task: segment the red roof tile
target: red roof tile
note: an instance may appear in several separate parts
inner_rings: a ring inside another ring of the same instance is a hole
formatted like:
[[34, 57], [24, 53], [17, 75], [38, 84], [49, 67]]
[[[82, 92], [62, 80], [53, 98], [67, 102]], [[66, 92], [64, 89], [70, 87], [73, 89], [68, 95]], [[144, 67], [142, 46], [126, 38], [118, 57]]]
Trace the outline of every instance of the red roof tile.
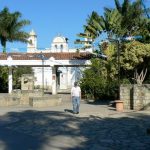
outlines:
[[[84, 52], [80, 53], [74, 52], [76, 53], [63, 52], [61, 53], [41, 53], [44, 55], [45, 59], [48, 59], [52, 57], [56, 60], [71, 60], [75, 59], [82, 60], [80, 59], [84, 60], [82, 59], [86, 60], [90, 59], [92, 56], [92, 54], [90, 53]], [[37, 60], [41, 59], [39, 57], [40, 53], [7, 53], [3, 54], [5, 53], [0, 53], [0, 60], [7, 60], [7, 57], [10, 56], [11, 56], [13, 60]]]

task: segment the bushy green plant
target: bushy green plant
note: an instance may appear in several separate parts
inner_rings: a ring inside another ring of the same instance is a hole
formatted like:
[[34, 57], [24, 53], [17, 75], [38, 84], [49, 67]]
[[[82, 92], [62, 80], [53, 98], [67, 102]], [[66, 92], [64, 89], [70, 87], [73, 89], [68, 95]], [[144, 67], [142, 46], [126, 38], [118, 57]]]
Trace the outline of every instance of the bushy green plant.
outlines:
[[[20, 89], [21, 87], [21, 82], [20, 78], [21, 80], [21, 75], [24, 74], [28, 74], [32, 73], [32, 68], [30, 67], [19, 67], [11, 69], [13, 70], [13, 89]], [[8, 91], [8, 67], [0, 66], [0, 93], [7, 93]]]
[[8, 67], [6, 67], [2, 66], [4, 67], [0, 66], [0, 93], [6, 93], [8, 90]]
[[117, 81], [114, 77], [114, 75], [111, 76], [112, 72], [112, 68], [108, 67], [109, 65], [107, 64], [109, 63], [104, 60], [97, 59], [93, 59], [92, 61], [91, 59], [92, 64], [90, 68], [86, 69], [83, 73], [83, 77], [80, 84], [82, 89], [83, 94], [87, 97], [85, 98], [92, 98], [96, 100], [100, 100], [104, 99], [108, 100], [109, 99], [115, 99], [117, 95], [117, 90], [118, 88]]

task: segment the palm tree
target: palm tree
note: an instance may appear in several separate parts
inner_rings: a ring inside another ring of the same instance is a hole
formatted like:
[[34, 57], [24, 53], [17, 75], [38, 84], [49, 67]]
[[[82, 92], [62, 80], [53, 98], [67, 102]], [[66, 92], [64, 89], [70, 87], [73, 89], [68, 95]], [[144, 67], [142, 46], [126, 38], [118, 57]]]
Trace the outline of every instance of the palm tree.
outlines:
[[130, 36], [141, 35], [143, 31], [144, 30], [148, 20], [147, 19], [144, 15], [146, 10], [145, 7], [143, 10], [143, 1], [141, 0], [137, 0], [132, 3], [131, 4], [131, 0], [124, 0], [122, 4], [120, 4], [119, 0], [115, 0], [116, 9], [117, 9], [119, 13], [122, 17], [121, 25], [122, 31], [122, 33], [121, 33], [123, 37]]
[[[78, 37], [85, 38], [89, 39], [90, 40], [86, 42], [90, 42], [93, 43], [96, 38], [100, 36], [102, 32], [106, 32], [108, 36], [109, 37], [113, 35], [117, 31], [120, 29], [121, 16], [116, 9], [112, 9], [104, 8], [104, 14], [103, 16], [99, 16], [96, 12], [93, 11], [91, 15], [87, 17], [89, 18], [85, 21], [87, 21], [87, 25], [84, 25], [84, 33], [77, 34]], [[83, 44], [84, 44], [84, 41], [80, 41], [78, 38], [75, 43], [78, 44], [78, 43]]]
[[105, 15], [101, 16], [101, 21], [99, 23], [99, 27], [102, 28], [103, 32], [106, 32], [108, 37], [116, 36], [116, 33], [117, 35], [119, 30], [120, 32], [121, 24], [120, 26], [121, 18], [122, 20], [120, 13], [119, 15], [118, 10], [114, 9], [104, 8], [104, 14]]
[[3, 47], [3, 53], [7, 52], [6, 51], [6, 45], [7, 41], [11, 42], [15, 41], [28, 42], [27, 37], [28, 39], [29, 34], [22, 30], [23, 27], [30, 24], [30, 21], [28, 20], [20, 20], [21, 16], [21, 13], [17, 11], [13, 13], [10, 13], [8, 8], [6, 6], [0, 13], [0, 38], [1, 44]]
[[[150, 26], [150, 20], [147, 16], [148, 12], [146, 8], [143, 8], [143, 1], [141, 0], [137, 0], [131, 3], [131, 0], [124, 0], [122, 4], [120, 4], [119, 0], [114, 0], [116, 7], [115, 9], [104, 8], [104, 13], [101, 17], [97, 12], [92, 12], [92, 13], [89, 17], [88, 15], [87, 24], [83, 26], [84, 28], [84, 33], [81, 33], [76, 36], [79, 36], [77, 37], [90, 39], [90, 40], [86, 42], [92, 43], [93, 43], [95, 39], [101, 35], [101, 33], [106, 32], [108, 37], [116, 37], [121, 39], [125, 37], [134, 36], [142, 36], [143, 38], [142, 40], [146, 39], [150, 40], [150, 36], [149, 35], [150, 29], [149, 24]], [[85, 42], [86, 41], [83, 41], [79, 39], [77, 39], [75, 43], [78, 44], [84, 44]], [[146, 14], [145, 16], [145, 12], [146, 10]]]
[[77, 34], [77, 36], [81, 38], [85, 38], [89, 40], [85, 41], [82, 41], [79, 39], [78, 38], [75, 42], [75, 44], [84, 44], [86, 42], [89, 46], [91, 45], [92, 47], [92, 43], [100, 36], [102, 32], [106, 32], [108, 36], [110, 36], [114, 33], [115, 33], [114, 31], [119, 28], [119, 23], [121, 18], [117, 10], [113, 10], [106, 8], [105, 9], [104, 16], [99, 16], [96, 11], [95, 13], [94, 10], [90, 16], [89, 15], [86, 21], [88, 23], [82, 27], [84, 27], [84, 33]]
[[100, 21], [100, 16], [96, 13], [98, 12], [93, 11], [89, 17], [88, 15], [87, 21], [86, 19], [87, 25], [84, 26], [84, 33], [86, 33], [89, 37], [90, 39], [94, 40], [100, 35], [101, 31], [97, 28], [97, 24], [96, 23]]
[[95, 23], [97, 23], [100, 18], [100, 16], [94, 11], [90, 14], [92, 15], [89, 15], [86, 21], [87, 24], [83, 26], [84, 30], [84, 33], [80, 33], [76, 35], [79, 36], [77, 37], [84, 38], [84, 40], [77, 39], [75, 42], [75, 44], [83, 44], [87, 46], [88, 45], [90, 46], [97, 37], [99, 37], [100, 33], [100, 29], [99, 31], [98, 28], [97, 28]]

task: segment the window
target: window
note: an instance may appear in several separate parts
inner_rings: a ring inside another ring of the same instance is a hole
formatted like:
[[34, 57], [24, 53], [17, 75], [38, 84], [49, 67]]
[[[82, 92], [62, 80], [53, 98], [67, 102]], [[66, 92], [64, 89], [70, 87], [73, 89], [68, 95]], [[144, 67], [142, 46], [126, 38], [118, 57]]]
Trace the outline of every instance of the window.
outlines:
[[60, 45], [61, 53], [63, 49], [63, 45]]
[[55, 45], [55, 49], [57, 49], [57, 45]]

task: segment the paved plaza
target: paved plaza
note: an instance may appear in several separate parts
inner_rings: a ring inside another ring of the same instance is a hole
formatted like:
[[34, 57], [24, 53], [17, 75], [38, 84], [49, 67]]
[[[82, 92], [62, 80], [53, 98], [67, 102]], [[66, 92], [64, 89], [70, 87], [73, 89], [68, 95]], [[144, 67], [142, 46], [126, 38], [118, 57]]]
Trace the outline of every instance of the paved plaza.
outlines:
[[81, 108], [80, 114], [73, 115], [71, 111], [72, 107], [70, 102], [65, 102], [60, 106], [45, 108], [37, 109], [29, 107], [14, 107], [0, 108], [0, 150], [150, 150], [150, 131], [146, 131], [150, 126], [150, 111], [131, 111], [117, 112], [113, 107], [109, 107], [107, 103], [86, 103], [82, 100], [80, 110]]

